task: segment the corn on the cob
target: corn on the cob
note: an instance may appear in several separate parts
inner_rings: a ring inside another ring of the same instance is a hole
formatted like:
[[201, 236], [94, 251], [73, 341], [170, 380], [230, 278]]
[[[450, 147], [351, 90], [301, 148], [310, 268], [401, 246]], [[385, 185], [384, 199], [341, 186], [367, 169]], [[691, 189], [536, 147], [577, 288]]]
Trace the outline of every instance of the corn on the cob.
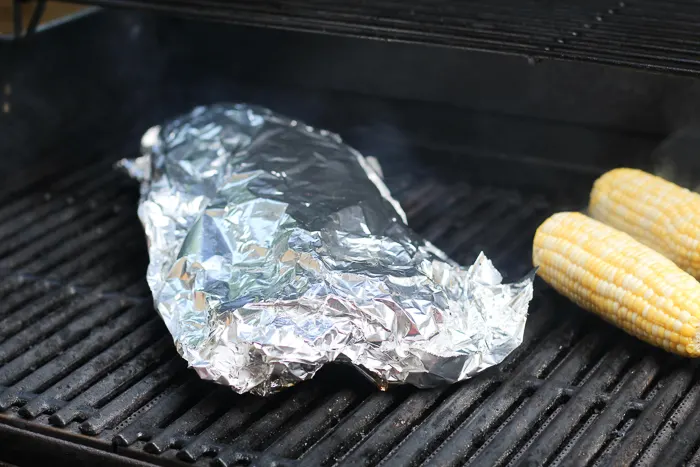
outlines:
[[540, 226], [535, 235], [533, 249], [533, 264], [539, 267], [538, 273], [547, 283], [582, 307], [599, 315], [608, 321], [643, 340], [677, 354], [693, 357], [700, 357], [700, 283], [661, 254], [645, 246], [626, 234], [579, 213], [567, 212], [553, 215]]
[[622, 168], [610, 171], [599, 178], [595, 183], [591, 194], [589, 212], [592, 217], [631, 235], [639, 241], [661, 253], [673, 261], [681, 268], [696, 278], [700, 278], [700, 195], [676, 185], [663, 179], [639, 170]]

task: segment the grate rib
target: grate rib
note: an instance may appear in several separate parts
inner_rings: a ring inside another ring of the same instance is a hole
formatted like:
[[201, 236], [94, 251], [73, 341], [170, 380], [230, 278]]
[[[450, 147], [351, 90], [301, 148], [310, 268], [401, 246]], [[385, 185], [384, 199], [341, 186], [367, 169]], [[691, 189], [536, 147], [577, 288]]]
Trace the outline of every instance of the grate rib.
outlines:
[[199, 431], [214, 419], [217, 415], [221, 416], [224, 409], [234, 405], [237, 401], [233, 399], [232, 391], [228, 388], [222, 387], [214, 390], [188, 411], [172, 423], [168, 424], [162, 431], [154, 436], [144, 447], [147, 452], [158, 454], [163, 452], [170, 448], [182, 445], [191, 440], [193, 432]]
[[664, 386], [659, 393], [644, 408], [632, 427], [619, 442], [618, 448], [600, 461], [601, 463], [612, 461], [632, 465], [642, 450], [663, 423], [678, 400], [686, 394], [692, 382], [693, 370], [685, 368], [674, 373], [664, 381]]
[[[110, 209], [103, 209], [99, 211], [95, 211], [84, 217], [78, 222], [68, 224], [64, 228], [60, 228], [38, 241], [32, 243], [27, 247], [16, 252], [0, 260], [0, 268], [14, 270], [21, 268], [24, 273], [36, 274], [61, 261], [68, 257], [73, 256], [75, 251], [81, 251], [88, 244], [100, 239], [111, 232], [124, 226], [125, 222], [130, 217], [126, 215], [113, 217], [97, 227], [93, 226], [113, 214]], [[39, 257], [36, 261], [28, 265], [33, 260]], [[57, 244], [62, 246], [56, 248]]]
[[156, 395], [182, 372], [185, 366], [183, 360], [178, 357], [174, 357], [139, 381], [96, 412], [80, 425], [80, 429], [83, 433], [94, 435], [101, 433], [106, 428], [115, 426], [122, 420], [132, 414]]
[[302, 457], [304, 465], [326, 466], [335, 464], [349, 449], [363, 438], [382, 417], [400, 403], [399, 395], [395, 393], [379, 393], [371, 396], [356, 409], [337, 425], [335, 429], [320, 441]]
[[[37, 324], [17, 334], [3, 343], [0, 347], [0, 361], [6, 362], [0, 369], [0, 384], [7, 385], [31, 371], [32, 366], [40, 365], [68, 346], [91, 332], [93, 328], [107, 321], [123, 308], [118, 304], [107, 302], [100, 304], [99, 311], [94, 313], [88, 313], [73, 321], [67, 322], [75, 316], [86, 311], [93, 303], [86, 300], [77, 302], [77, 306], [63, 309]], [[38, 345], [26, 348], [53, 331], [57, 331]], [[59, 330], [56, 329], [63, 324], [66, 325]]]
[[527, 357], [541, 340], [551, 324], [551, 319], [547, 316], [541, 316], [539, 320], [526, 328], [523, 344], [507, 357], [500, 368], [503, 375], [497, 378], [492, 372], [483, 373], [465, 382], [449, 397], [444, 401], [411, 433], [403, 440], [385, 461], [382, 465], [387, 467], [396, 466], [418, 465], [449, 437], [454, 429], [461, 424], [496, 391], [504, 379], [510, 378], [510, 371]]
[[298, 458], [302, 453], [305, 447], [312, 445], [336, 424], [356, 401], [359, 396], [354, 390], [343, 390], [330, 397], [291, 429], [286, 436], [282, 437], [265, 451], [265, 456], [268, 456], [271, 463], [274, 459], [283, 458]]
[[361, 466], [374, 465], [386, 455], [398, 442], [410, 432], [413, 426], [423, 415], [440, 397], [444, 389], [428, 390], [416, 392], [411, 395], [368, 434], [338, 465], [343, 466]]
[[[71, 192], [75, 189], [84, 186], [86, 180], [91, 180], [105, 171], [107, 164], [103, 162], [89, 166], [85, 169], [55, 177], [44, 177], [32, 182], [26, 183], [20, 190], [6, 194], [1, 199], [10, 201], [0, 208], [0, 223], [5, 229], [14, 227], [14, 223], [20, 213], [31, 212], [35, 206], [38, 197], [35, 193], [43, 188], [42, 202], [47, 194], [51, 196], [62, 195], [67, 192]], [[53, 183], [47, 182], [53, 179]], [[4, 225], [9, 222], [9, 226]]]
[[425, 466], [438, 466], [445, 467], [453, 465], [457, 465], [470, 455], [472, 450], [484, 437], [488, 430], [498, 418], [508, 411], [522, 394], [529, 389], [523, 377], [533, 376], [548, 365], [556, 356], [558, 349], [569, 346], [576, 335], [576, 323], [570, 321], [565, 323], [538, 345], [528, 358], [498, 390], [490, 399], [491, 403], [478, 408], [472, 416], [464, 423], [455, 429], [451, 435], [426, 462]]
[[169, 355], [172, 350], [171, 342], [169, 337], [163, 337], [130, 361], [109, 374], [97, 383], [71, 400], [68, 404], [50, 417], [50, 423], [59, 426], [65, 426], [73, 420], [84, 419], [95, 413], [99, 407], [115, 396], [121, 390], [134, 384], [151, 368], [161, 362], [164, 357]]
[[263, 398], [246, 395], [239, 398], [234, 406], [182, 448], [177, 455], [180, 459], [190, 462], [194, 462], [204, 455], [215, 455], [219, 452], [220, 448], [219, 442], [221, 442], [226, 438], [233, 438], [252, 422], [257, 412], [264, 408], [267, 401]]
[[23, 214], [0, 225], [0, 239], [3, 243], [0, 252], [1, 257], [35, 241], [58, 227], [74, 221], [78, 217], [93, 209], [111, 195], [115, 195], [118, 188], [114, 183], [109, 183], [115, 176], [111, 171], [96, 177], [84, 187], [88, 189], [80, 195], [90, 202], [82, 203], [77, 203], [75, 197], [69, 195], [59, 198], [53, 197], [43, 203], [26, 210]]
[[[21, 400], [19, 394], [23, 392], [39, 392], [43, 386], [77, 367], [91, 355], [99, 352], [150, 317], [149, 309], [143, 308], [132, 308], [108, 322], [93, 323], [92, 329], [76, 328], [67, 339], [47, 340], [41, 347], [41, 352], [37, 351], [30, 359], [26, 354], [0, 369], [0, 380], [7, 382], [26, 372], [24, 368], [25, 360], [33, 361], [37, 365], [44, 361], [48, 361], [8, 388], [0, 396], [0, 409], [5, 409]], [[82, 339], [70, 348], [64, 348], [61, 344], [73, 342], [78, 339]], [[16, 367], [24, 367], [18, 371]]]
[[177, 413], [181, 408], [195, 399], [201, 397], [207, 388], [199, 381], [192, 379], [169, 392], [164, 394], [156, 403], [151, 406], [145, 414], [137, 418], [119, 433], [113, 440], [114, 443], [121, 446], [128, 446], [139, 440], [149, 439], [159, 432], [159, 427], [171, 417], [173, 413]]
[[[21, 289], [22, 293], [18, 293], [12, 296], [4, 303], [7, 314], [0, 322], [0, 342], [2, 342], [11, 336], [16, 334], [30, 324], [34, 323], [41, 317], [46, 315], [51, 310], [56, 310], [63, 305], [65, 305], [73, 295], [66, 288], [56, 289], [48, 288], [35, 282], [32, 286]], [[21, 308], [23, 304], [25, 308]], [[15, 313], [11, 312], [19, 311]]]
[[[45, 412], [58, 410], [57, 401], [67, 401], [84, 390], [86, 386], [108, 373], [142, 350], [147, 345], [162, 334], [162, 323], [152, 320], [139, 327], [133, 332], [118, 341], [111, 347], [94, 357], [32, 400], [20, 409], [20, 414], [26, 417], [34, 418]], [[98, 336], [90, 336], [94, 338]]]
[[612, 399], [602, 412], [588, 428], [585, 433], [570, 450], [562, 462], [566, 464], [570, 462], [583, 463], [591, 462], [604, 446], [610, 436], [615, 436], [614, 429], [622, 420], [629, 409], [628, 402], [639, 397], [647, 385], [653, 380], [655, 373], [659, 371], [659, 362], [651, 358], [644, 358], [629, 374], [619, 390], [616, 397]]
[[538, 420], [564, 393], [560, 388], [563, 385], [568, 385], [585, 366], [585, 362], [593, 356], [603, 341], [605, 336], [596, 334], [586, 336], [582, 341], [578, 343], [566, 357], [561, 365], [557, 367], [551, 375], [526, 403], [522, 409], [521, 415], [500, 429], [498, 436], [488, 445], [488, 449], [468, 462], [472, 465], [504, 465], [517, 448], [511, 441], [515, 439], [527, 441], [525, 437]]
[[555, 450], [551, 447], [561, 446], [570, 430], [578, 424], [592, 408], [598, 404], [600, 395], [603, 390], [624, 368], [631, 355], [622, 347], [616, 347], [606, 354], [592, 376], [568, 402], [557, 416], [521, 456], [520, 461], [526, 465], [543, 465], [551, 461]]
[[321, 389], [318, 385], [306, 384], [287, 399], [281, 402], [279, 407], [265, 415], [257, 421], [249, 426], [247, 430], [239, 436], [224, 450], [219, 453], [214, 461], [214, 465], [227, 466], [238, 461], [249, 457], [247, 453], [251, 453], [259, 449], [272, 439], [280, 435], [279, 431], [285, 422], [302, 411], [308, 410], [309, 406], [321, 396]]

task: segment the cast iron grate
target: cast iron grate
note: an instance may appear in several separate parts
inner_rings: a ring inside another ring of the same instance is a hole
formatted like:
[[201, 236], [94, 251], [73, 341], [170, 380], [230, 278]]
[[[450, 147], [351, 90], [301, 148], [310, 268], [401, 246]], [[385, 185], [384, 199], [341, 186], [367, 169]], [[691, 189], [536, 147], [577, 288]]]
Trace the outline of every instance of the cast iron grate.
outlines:
[[[267, 399], [244, 395], [199, 380], [177, 355], [161, 322], [154, 312], [143, 279], [146, 262], [143, 235], [134, 211], [138, 193], [136, 185], [103, 162], [29, 186], [2, 201], [0, 216], [0, 422], [17, 426], [28, 421], [28, 430], [51, 426], [80, 443], [86, 434], [97, 447], [156, 463], [176, 461], [201, 465], [312, 466], [352, 465], [413, 466], [492, 465], [595, 465], [650, 464], [662, 457], [686, 462], [699, 454], [695, 412], [700, 402], [696, 366], [643, 345], [582, 312], [538, 282], [524, 344], [501, 365], [459, 385], [423, 391], [402, 387], [381, 393], [348, 367], [327, 367], [315, 379]], [[405, 207], [412, 225], [458, 260], [468, 264], [482, 247], [511, 278], [528, 272], [531, 237], [537, 225], [551, 212], [566, 207], [547, 195], [445, 180], [436, 176], [420, 179], [396, 167], [388, 182]]]
[[337, 2], [325, 0], [278, 0], [274, 2], [205, 0], [81, 0], [85, 3], [171, 12], [190, 17], [196, 17], [240, 24], [364, 37], [516, 54], [528, 57], [533, 62], [540, 58], [563, 58], [670, 71], [697, 73], [700, 69], [696, 29], [700, 16], [700, 6], [697, 2], [682, 0], [667, 2], [655, 0], [601, 0], [591, 1], [569, 0], [562, 2], [500, 0], [496, 1], [414, 0], [407, 3], [394, 0]]

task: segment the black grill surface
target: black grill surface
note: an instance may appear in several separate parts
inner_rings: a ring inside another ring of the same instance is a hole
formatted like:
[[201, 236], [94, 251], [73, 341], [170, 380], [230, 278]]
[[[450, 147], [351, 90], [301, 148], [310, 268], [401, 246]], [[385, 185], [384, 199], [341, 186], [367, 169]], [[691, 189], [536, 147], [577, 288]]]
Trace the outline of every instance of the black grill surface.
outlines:
[[[0, 201], [0, 448], [0, 461], [30, 455], [39, 441], [54, 458], [78, 459], [88, 451], [103, 463], [131, 460], [162, 465], [284, 466], [629, 465], [696, 463], [700, 460], [697, 410], [700, 406], [700, 386], [695, 364], [649, 347], [580, 310], [538, 281], [523, 345], [502, 364], [463, 383], [431, 390], [397, 387], [381, 393], [350, 367], [328, 366], [313, 380], [266, 399], [236, 393], [198, 378], [179, 357], [152, 306], [144, 275], [147, 262], [144, 237], [136, 215], [138, 186], [110, 167], [117, 158], [135, 154], [141, 132], [168, 110], [161, 107], [153, 112], [133, 112], [109, 133], [121, 144], [84, 146], [84, 139], [66, 140], [61, 148], [3, 169], [9, 185]], [[379, 156], [391, 187], [407, 211], [412, 226], [463, 264], [470, 263], [482, 248], [512, 280], [530, 270], [531, 241], [536, 226], [553, 211], [583, 207], [596, 168], [531, 161], [516, 167], [516, 177], [525, 180], [545, 174], [556, 186], [511, 183], [514, 161], [486, 150], [447, 144], [447, 133], [436, 140], [427, 136], [427, 128], [441, 118], [437, 112], [430, 119], [422, 108], [412, 131], [358, 124], [378, 115], [376, 104], [355, 97], [328, 103], [329, 109], [346, 109], [308, 118], [341, 133], [364, 152]], [[296, 93], [296, 101], [264, 102], [275, 94], [269, 90], [257, 95], [260, 102], [286, 112], [309, 112], [310, 94]], [[484, 116], [498, 134], [537, 134], [536, 124]], [[190, 95], [182, 89], [172, 92], [171, 106], [186, 109]], [[86, 136], [109, 124], [93, 119], [80, 134]], [[402, 108], [403, 125], [410, 125], [411, 108]], [[575, 147], [574, 129], [559, 127]], [[627, 135], [627, 146], [647, 144]]]
[[402, 41], [515, 54], [526, 56], [533, 60], [548, 57], [590, 61], [669, 71], [698, 73], [700, 69], [698, 56], [697, 25], [700, 20], [700, 3], [690, 0], [661, 1], [657, 0], [567, 0], [554, 2], [537, 0], [485, 0], [475, 1], [453, 0], [377, 0], [373, 1], [283, 0], [264, 2], [253, 0], [81, 0], [85, 3], [172, 12], [191, 17], [198, 17], [241, 24], [366, 37], [390, 41]]

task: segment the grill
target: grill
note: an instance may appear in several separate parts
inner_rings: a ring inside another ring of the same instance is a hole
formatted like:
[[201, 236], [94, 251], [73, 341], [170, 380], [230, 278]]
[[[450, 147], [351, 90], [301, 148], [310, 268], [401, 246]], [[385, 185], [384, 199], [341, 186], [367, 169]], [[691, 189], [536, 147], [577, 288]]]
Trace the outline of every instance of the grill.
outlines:
[[[431, 390], [398, 387], [382, 393], [348, 366], [327, 366], [313, 379], [269, 398], [242, 395], [199, 379], [178, 356], [153, 306], [144, 278], [147, 259], [144, 236], [135, 213], [139, 186], [111, 168], [113, 161], [136, 154], [141, 134], [149, 126], [199, 103], [227, 100], [254, 102], [340, 133], [352, 146], [380, 160], [389, 186], [407, 211], [410, 225], [464, 265], [483, 250], [510, 279], [529, 271], [532, 236], [537, 225], [552, 212], [584, 207], [592, 181], [604, 170], [624, 164], [653, 169], [652, 153], [668, 130], [655, 116], [627, 119], [619, 126], [590, 110], [605, 108], [605, 90], [585, 115], [569, 113], [565, 120], [554, 117], [578, 107], [576, 98], [561, 108], [523, 117], [528, 105], [515, 112], [486, 112], [478, 103], [471, 108], [432, 102], [423, 93], [410, 100], [359, 93], [341, 75], [376, 43], [319, 36], [314, 50], [357, 50], [343, 67], [320, 70], [316, 64], [302, 61], [298, 45], [311, 43], [306, 34], [270, 32], [271, 41], [259, 30], [188, 22], [140, 13], [111, 11], [97, 14], [0, 49], [13, 65], [6, 70], [4, 130], [13, 137], [0, 140], [5, 185], [0, 195], [0, 461], [20, 465], [66, 461], [68, 465], [366, 466], [549, 465], [700, 465], [700, 422], [695, 415], [700, 405], [700, 378], [696, 364], [645, 345], [575, 307], [538, 281], [523, 344], [502, 364], [463, 383]], [[625, 85], [665, 87], [679, 81], [610, 68], [607, 80], [636, 76]], [[222, 60], [220, 49], [206, 48], [207, 40], [230, 48], [232, 57]], [[509, 68], [505, 61], [479, 71], [485, 75]], [[248, 50], [252, 43], [265, 58], [256, 60]], [[286, 64], [273, 61], [285, 53], [291, 57]], [[254, 72], [239, 63], [252, 60]]]
[[[692, 367], [681, 360], [650, 349], [583, 314], [539, 283], [524, 344], [502, 365], [463, 384], [434, 390], [395, 389], [382, 394], [347, 367], [330, 367], [315, 379], [269, 399], [235, 395], [229, 390], [199, 380], [177, 355], [164, 328], [151, 306], [143, 276], [146, 258], [142, 231], [135, 214], [138, 187], [103, 161], [63, 176], [51, 176], [6, 199], [0, 211], [3, 248], [0, 266], [4, 271], [0, 353], [0, 407], [3, 421], [11, 426], [59, 427], [65, 437], [87, 435], [104, 449], [135, 457], [151, 454], [202, 462], [215, 455], [216, 465], [334, 465], [376, 465], [384, 458], [387, 465], [459, 465], [468, 460], [474, 465], [506, 465], [527, 460], [538, 466], [545, 462], [576, 460], [592, 464], [612, 454], [631, 462], [643, 454], [652, 460], [665, 446], [678, 456], [680, 440], [650, 443], [656, 433], [670, 432], [690, 413], [697, 391]], [[411, 224], [461, 262], [473, 261], [480, 248], [495, 252], [494, 263], [512, 276], [522, 275], [529, 267], [530, 232], [552, 211], [565, 207], [544, 194], [449, 181], [433, 176], [420, 180], [388, 161], [389, 182], [406, 208]]]

